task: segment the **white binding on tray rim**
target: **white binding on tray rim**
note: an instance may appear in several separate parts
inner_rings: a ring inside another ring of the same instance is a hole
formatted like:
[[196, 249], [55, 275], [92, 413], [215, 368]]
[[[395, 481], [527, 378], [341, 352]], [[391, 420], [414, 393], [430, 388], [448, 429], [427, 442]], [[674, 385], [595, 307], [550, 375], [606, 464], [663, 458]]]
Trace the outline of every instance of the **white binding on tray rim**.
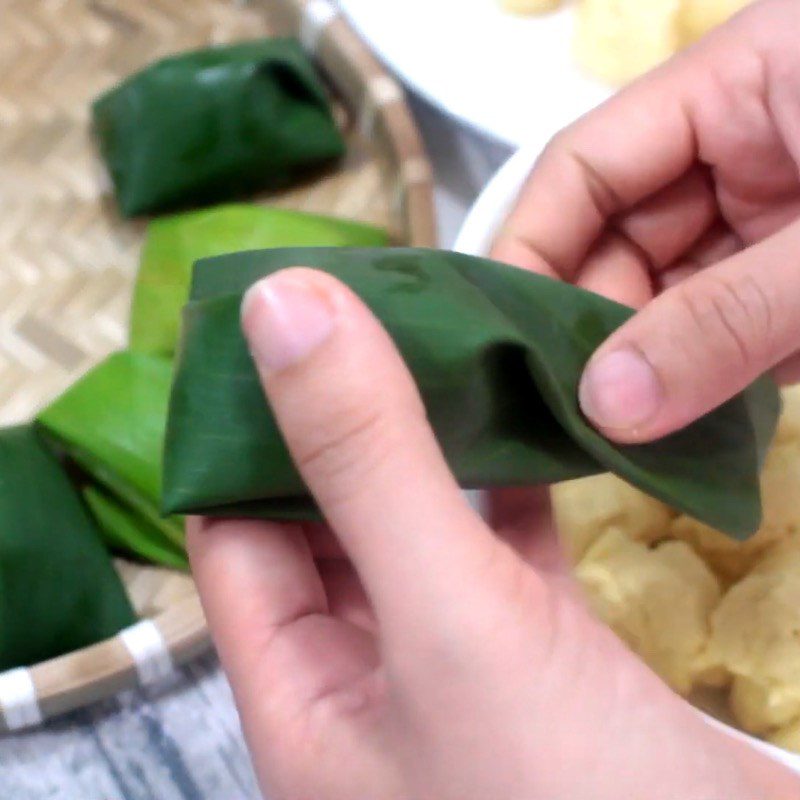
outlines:
[[174, 673], [175, 667], [169, 652], [168, 646], [160, 630], [152, 620], [144, 620], [122, 631], [119, 637], [133, 659], [141, 685], [149, 685], [168, 677]]
[[8, 730], [13, 731], [39, 724], [44, 720], [38, 702], [36, 689], [30, 669], [24, 668], [16, 668], [0, 674], [0, 707]]
[[333, 20], [339, 15], [339, 11], [327, 0], [308, 0], [304, 7], [299, 34], [300, 41], [304, 48], [312, 53], [316, 52], [320, 40], [324, 31]]
[[393, 78], [382, 73], [373, 78], [367, 85], [363, 101], [358, 125], [359, 131], [364, 138], [368, 139], [372, 138], [375, 124], [379, 111], [387, 106], [400, 102], [404, 99], [403, 91], [399, 83]]

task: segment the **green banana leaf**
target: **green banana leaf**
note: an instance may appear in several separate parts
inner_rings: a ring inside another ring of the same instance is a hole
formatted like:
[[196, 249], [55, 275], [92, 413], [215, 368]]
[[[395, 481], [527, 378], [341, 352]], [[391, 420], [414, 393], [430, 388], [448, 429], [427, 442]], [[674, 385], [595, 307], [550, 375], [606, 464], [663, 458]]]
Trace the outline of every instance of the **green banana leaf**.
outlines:
[[353, 246], [376, 247], [388, 244], [387, 234], [381, 229], [361, 223], [252, 204], [234, 204], [184, 213], [155, 220], [149, 224], [134, 292], [130, 325], [130, 347], [135, 350], [172, 355], [178, 337], [181, 309], [188, 297], [192, 266], [199, 259], [236, 251], [276, 247], [307, 246]]
[[292, 39], [265, 39], [189, 52], [163, 59], [130, 77], [94, 101], [92, 109], [94, 126], [102, 155], [108, 166], [121, 212], [125, 216], [213, 202], [260, 189], [286, 185], [307, 173], [309, 169], [341, 156], [346, 148], [335, 124], [323, 86], [299, 43]]
[[0, 431], [0, 671], [37, 663], [92, 644], [114, 635], [135, 621], [135, 615], [96, 528], [60, 464], [30, 425]]
[[313, 514], [306, 487], [295, 469], [264, 398], [239, 325], [239, 308], [243, 290], [258, 278], [294, 264], [323, 269], [345, 282], [371, 307], [393, 337], [417, 381], [432, 424], [450, 466], [463, 486], [472, 488], [547, 483], [610, 470], [654, 496], [717, 528], [743, 538], [757, 529], [760, 520], [759, 469], [776, 424], [780, 402], [776, 387], [766, 378], [683, 431], [648, 445], [618, 446], [606, 440], [585, 421], [577, 403], [577, 389], [583, 367], [598, 345], [633, 314], [632, 310], [575, 287], [487, 260], [432, 250], [372, 250], [316, 248], [245, 252], [202, 261], [196, 264], [172, 389], [166, 441], [162, 511], [168, 512], [293, 517]]
[[156, 564], [181, 570], [188, 570], [189, 566], [185, 550], [179, 548], [163, 535], [162, 531], [143, 516], [137, 513], [103, 488], [93, 484], [87, 484], [82, 490], [85, 501], [95, 519], [108, 546], [115, 551]]
[[[140, 530], [139, 550], [144, 550], [158, 531], [165, 549], [184, 552], [184, 521], [176, 517], [163, 518], [159, 512], [162, 477], [162, 454], [172, 367], [167, 359], [147, 354], [122, 351], [112, 355], [88, 373], [40, 413], [38, 422], [66, 453], [135, 516], [148, 524]], [[125, 531], [117, 530], [118, 538], [130, 536], [129, 525]], [[110, 515], [106, 514], [103, 519], [108, 522]]]

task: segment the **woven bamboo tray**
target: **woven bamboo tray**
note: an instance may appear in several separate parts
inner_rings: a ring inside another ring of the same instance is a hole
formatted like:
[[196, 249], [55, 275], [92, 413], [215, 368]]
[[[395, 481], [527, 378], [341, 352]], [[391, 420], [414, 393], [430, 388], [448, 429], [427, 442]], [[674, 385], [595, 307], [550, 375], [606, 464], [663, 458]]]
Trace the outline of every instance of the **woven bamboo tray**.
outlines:
[[[107, 354], [125, 345], [130, 296], [144, 225], [120, 220], [114, 209], [109, 184], [89, 135], [89, 104], [98, 93], [154, 59], [189, 48], [273, 34], [295, 34], [315, 58], [330, 85], [350, 150], [340, 169], [300, 188], [262, 199], [281, 206], [359, 219], [387, 226], [397, 242], [432, 247], [435, 237], [430, 167], [402, 93], [328, 0], [263, 0], [246, 3], [227, 0], [0, 0], [0, 419], [0, 425], [22, 422]], [[54, 660], [0, 675], [0, 729], [19, 729], [91, 702], [129, 686], [156, 681], [208, 646], [208, 633], [194, 585], [188, 576], [120, 561], [119, 568], [142, 621], [116, 638]]]

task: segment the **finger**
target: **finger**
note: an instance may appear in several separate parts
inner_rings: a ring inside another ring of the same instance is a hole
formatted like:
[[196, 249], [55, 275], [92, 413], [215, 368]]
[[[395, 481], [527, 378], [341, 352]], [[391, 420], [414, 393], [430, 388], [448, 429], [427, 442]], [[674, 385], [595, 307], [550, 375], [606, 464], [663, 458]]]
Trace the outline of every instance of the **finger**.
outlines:
[[307, 615], [328, 613], [326, 596], [306, 541], [299, 526], [250, 520], [190, 518], [187, 524], [187, 545], [195, 578], [208, 620], [223, 658], [229, 655], [231, 674], [245, 676], [262, 658], [266, 642], [275, 632]]
[[292, 268], [261, 281], [249, 291], [243, 305], [243, 326], [267, 395], [296, 464], [322, 510], [358, 570], [382, 626], [389, 619], [417, 627], [429, 608], [452, 606], [477, 567], [495, 544], [488, 530], [466, 502], [446, 464], [428, 424], [416, 387], [388, 335], [356, 295], [330, 276], [310, 270]]
[[300, 526], [249, 520], [214, 520], [191, 517], [187, 523], [187, 544], [193, 572], [212, 635], [235, 694], [246, 729], [252, 725], [272, 733], [281, 733], [287, 721], [296, 721], [298, 714], [318, 699], [348, 685], [373, 669], [377, 659], [374, 640], [363, 631], [331, 617], [325, 589]]
[[716, 201], [706, 176], [700, 169], [693, 169], [669, 186], [616, 219], [589, 253], [573, 279], [577, 285], [631, 307], [640, 308], [652, 299], [654, 286], [659, 282], [659, 273], [696, 245], [712, 225], [716, 214]]
[[[655, 290], [660, 291], [681, 282], [703, 268], [741, 250], [741, 241], [723, 222], [711, 226], [675, 263], [669, 266], [656, 260], [656, 252], [647, 253], [627, 236], [615, 231], [606, 232], [586, 258], [575, 281], [581, 287], [634, 308], [641, 308], [652, 299]], [[681, 248], [694, 240], [696, 228], [680, 241]], [[665, 247], [660, 250], [660, 257], [671, 257], [672, 252]], [[654, 248], [659, 245], [642, 241]]]
[[234, 685], [243, 693], [251, 694], [253, 676], [260, 672], [271, 641], [288, 627], [305, 618], [328, 611], [324, 589], [299, 526], [248, 520], [215, 520], [191, 517], [187, 523], [187, 546], [194, 576], [217, 648]]
[[792, 385], [800, 383], [800, 356], [796, 353], [791, 356], [776, 366], [773, 372], [774, 377], [778, 383], [784, 386]]
[[[764, 94], [764, 60], [753, 55], [789, 45], [789, 30], [774, 24], [783, 12], [774, 8], [774, 19], [755, 8], [714, 31], [699, 43], [619, 92], [614, 97], [557, 135], [539, 158], [493, 248], [492, 257], [571, 281], [606, 224], [672, 185], [700, 163], [708, 164], [724, 185], [725, 211], [752, 242], [772, 234], [797, 216], [797, 198], [790, 190], [796, 183], [796, 168], [780, 138], [766, 134], [755, 137], [765, 142], [760, 151], [756, 145], [743, 152], [741, 132], [762, 124], [750, 99]], [[753, 198], [774, 200], [775, 214], [754, 214]], [[780, 87], [780, 81], [768, 80], [768, 84]]]
[[368, 598], [358, 575], [350, 562], [340, 559], [318, 560], [317, 567], [325, 589], [329, 609], [332, 616], [357, 626], [373, 634], [377, 633], [376, 620]]
[[510, 487], [492, 490], [489, 494], [489, 518], [493, 529], [497, 530], [501, 537], [528, 563], [542, 571], [549, 571], [561, 563], [556, 556], [552, 543], [556, 541], [549, 497], [549, 489], [545, 487]]
[[741, 239], [726, 224], [720, 220], [710, 227], [697, 243], [692, 248], [673, 264], [656, 275], [656, 285], [659, 290], [664, 290], [672, 287], [693, 276], [707, 267], [731, 257], [742, 249]]
[[704, 268], [692, 262], [681, 262], [681, 263], [659, 275], [654, 282], [657, 294], [665, 291], [691, 278]]
[[569, 561], [559, 539], [553, 517], [549, 487], [536, 487], [532, 488], [507, 488], [492, 490], [489, 494], [489, 511], [491, 523], [500, 538], [513, 548], [522, 560], [533, 568], [539, 576], [555, 590], [579, 598]]
[[492, 529], [537, 531], [546, 529], [552, 524], [549, 499], [549, 490], [545, 487], [505, 487], [490, 490], [487, 494], [488, 504], [488, 518]]
[[605, 435], [617, 441], [635, 443], [657, 439], [702, 416], [746, 387], [750, 382], [794, 354], [800, 337], [800, 316], [797, 312], [797, 299], [800, 295], [800, 222], [782, 232], [703, 271], [659, 296], [605, 342], [589, 362], [581, 383], [580, 398], [584, 413]]
[[705, 170], [695, 167], [665, 188], [640, 203], [614, 220], [613, 225], [630, 243], [641, 250], [652, 272], [656, 272], [669, 266], [700, 240], [716, 219], [718, 211], [716, 196], [709, 176]]
[[603, 236], [597, 245], [587, 257], [576, 280], [576, 284], [590, 291], [634, 308], [640, 308], [653, 298], [653, 285], [648, 262], [641, 251], [617, 232], [609, 232]]
[[317, 560], [347, 559], [347, 555], [330, 527], [322, 523], [305, 523], [303, 528], [313, 556]]
[[686, 94], [693, 82], [687, 79], [691, 70], [687, 58], [675, 60], [629, 87], [555, 137], [538, 159], [513, 211], [492, 248], [492, 255], [499, 260], [571, 281], [608, 219], [630, 209], [679, 179], [694, 165], [697, 155], [692, 121], [687, 112]]

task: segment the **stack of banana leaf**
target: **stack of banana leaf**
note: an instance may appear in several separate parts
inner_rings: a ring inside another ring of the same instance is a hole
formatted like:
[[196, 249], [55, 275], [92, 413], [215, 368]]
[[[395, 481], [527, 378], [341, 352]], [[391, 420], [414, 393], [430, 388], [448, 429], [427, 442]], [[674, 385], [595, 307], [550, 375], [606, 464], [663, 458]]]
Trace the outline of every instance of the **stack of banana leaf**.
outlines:
[[[387, 243], [385, 232], [357, 223], [251, 205], [229, 205], [156, 220], [149, 226], [133, 300], [129, 350], [112, 355], [46, 408], [31, 425], [0, 431], [0, 671], [54, 657], [111, 636], [134, 621], [135, 616], [108, 552], [112, 550], [170, 568], [187, 569], [182, 518], [160, 516], [162, 451], [180, 310], [188, 294], [192, 263], [197, 259], [244, 249], [296, 246], [381, 246]], [[105, 93], [92, 106], [93, 129], [114, 185], [118, 208], [123, 216], [216, 203], [231, 196], [292, 183], [344, 154], [345, 144], [335, 122], [325, 89], [299, 42], [288, 39], [264, 39], [176, 55], [152, 64]]]
[[136, 619], [108, 554], [109, 550], [165, 567], [187, 569], [182, 517], [161, 517], [162, 452], [180, 311], [188, 294], [192, 263], [196, 259], [240, 249], [297, 245], [349, 245], [382, 246], [387, 235], [377, 228], [352, 222], [253, 205], [230, 205], [161, 218], [149, 225], [133, 299], [129, 349], [111, 355], [40, 412], [34, 425], [0, 431], [0, 649], [0, 670], [41, 661], [88, 645], [112, 635]]

